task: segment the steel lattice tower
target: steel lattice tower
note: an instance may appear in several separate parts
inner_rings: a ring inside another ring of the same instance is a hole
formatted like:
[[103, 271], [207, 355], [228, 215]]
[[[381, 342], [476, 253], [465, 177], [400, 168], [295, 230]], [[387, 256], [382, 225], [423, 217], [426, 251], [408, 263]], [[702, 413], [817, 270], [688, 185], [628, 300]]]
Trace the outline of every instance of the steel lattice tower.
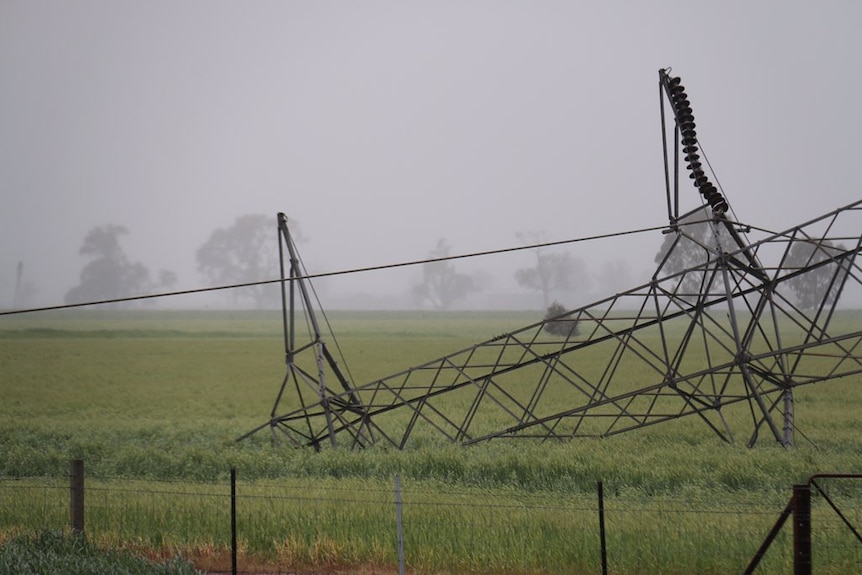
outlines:
[[[279, 238], [289, 257], [289, 274], [285, 273], [285, 254], [282, 248], [282, 284], [287, 372], [268, 421], [240, 439], [269, 427], [274, 439], [318, 449], [325, 445], [359, 447], [382, 443], [403, 449], [415, 433], [431, 433], [464, 445], [500, 438], [569, 439], [579, 437], [605, 437], [693, 415], [721, 438], [731, 442], [741, 430], [753, 446], [763, 432], [784, 446], [793, 442], [793, 390], [798, 386], [862, 374], [862, 333], [856, 323], [836, 320], [836, 307], [843, 292], [862, 289], [862, 273], [856, 259], [862, 247], [862, 200], [775, 234], [732, 221], [728, 202], [705, 171], [691, 107], [681, 80], [660, 69], [659, 84], [669, 223], [655, 273], [648, 283], [561, 315], [506, 333], [435, 360], [362, 385], [353, 385], [341, 372], [322, 339], [284, 215], [279, 214]], [[679, 210], [679, 190], [688, 179], [700, 194], [704, 205], [682, 215]], [[312, 326], [310, 341], [297, 344], [293, 331], [295, 313], [301, 309]], [[730, 425], [726, 412], [744, 406], [746, 424]], [[550, 335], [545, 327], [559, 321], [571, 326], [566, 337]], [[689, 178], [679, 176], [683, 165]]]

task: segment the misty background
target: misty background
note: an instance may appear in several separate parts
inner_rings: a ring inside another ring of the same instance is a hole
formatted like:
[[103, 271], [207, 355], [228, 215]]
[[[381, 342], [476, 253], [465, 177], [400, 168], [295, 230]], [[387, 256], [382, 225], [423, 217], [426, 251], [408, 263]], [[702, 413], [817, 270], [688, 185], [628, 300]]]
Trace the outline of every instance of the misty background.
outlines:
[[[224, 1], [0, 0], [0, 308], [11, 308], [19, 273], [30, 288], [26, 306], [61, 305], [89, 260], [78, 252], [94, 226], [123, 225], [122, 250], [156, 276], [161, 269], [175, 273], [174, 291], [210, 286], [197, 268], [195, 254], [216, 229], [229, 228], [241, 215], [271, 216], [273, 237], [278, 211], [300, 224], [302, 260], [313, 274], [425, 259], [445, 240], [451, 255], [517, 247], [528, 237], [552, 242], [667, 224], [659, 113], [658, 70], [670, 66], [686, 87], [697, 122], [698, 138], [737, 220], [779, 232], [861, 198], [855, 170], [859, 156], [862, 4], [854, 1], [656, 2], [489, 1], [363, 2]], [[664, 237], [657, 232], [553, 247], [583, 264], [580, 285], [558, 298], [570, 308], [645, 282]], [[412, 305], [411, 288], [423, 278], [421, 266], [325, 278], [315, 283], [325, 306], [335, 308], [398, 308]], [[535, 264], [535, 253], [520, 251], [452, 262], [459, 272], [481, 279], [482, 288], [457, 304], [467, 308], [542, 308], [542, 296], [517, 284], [515, 271]], [[208, 293], [158, 300], [160, 307], [225, 306], [224, 296]], [[684, 210], [695, 208], [701, 199], [693, 187], [680, 190]]]

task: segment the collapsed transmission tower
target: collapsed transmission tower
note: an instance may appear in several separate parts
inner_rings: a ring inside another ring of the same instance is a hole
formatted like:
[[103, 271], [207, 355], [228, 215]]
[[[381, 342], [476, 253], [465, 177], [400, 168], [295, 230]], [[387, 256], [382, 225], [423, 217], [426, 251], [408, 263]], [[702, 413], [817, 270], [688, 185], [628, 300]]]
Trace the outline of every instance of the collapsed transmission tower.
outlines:
[[[784, 446], [793, 443], [793, 390], [798, 386], [862, 374], [862, 330], [834, 313], [843, 292], [862, 289], [862, 271], [855, 260], [862, 249], [862, 200], [778, 233], [758, 232], [731, 219], [729, 203], [705, 170], [691, 106], [681, 80], [660, 69], [659, 82], [668, 220], [656, 271], [648, 283], [569, 312], [493, 338], [438, 359], [356, 387], [341, 372], [322, 339], [284, 215], [279, 215], [280, 244], [287, 248], [290, 264], [287, 276], [282, 256], [282, 292], [287, 372], [268, 421], [240, 439], [269, 427], [274, 440], [319, 449], [325, 445], [358, 448], [380, 443], [404, 449], [416, 435], [435, 435], [465, 445], [500, 438], [569, 439], [579, 437], [606, 437], [693, 415], [725, 441], [732, 442], [738, 427], [746, 433], [751, 447], [763, 433]], [[702, 199], [701, 207], [680, 214], [679, 189], [690, 180]], [[293, 316], [301, 308], [311, 328], [310, 342], [296, 343]], [[563, 336], [550, 334], [548, 324], [568, 326]], [[744, 417], [726, 418], [728, 411], [741, 407]]]

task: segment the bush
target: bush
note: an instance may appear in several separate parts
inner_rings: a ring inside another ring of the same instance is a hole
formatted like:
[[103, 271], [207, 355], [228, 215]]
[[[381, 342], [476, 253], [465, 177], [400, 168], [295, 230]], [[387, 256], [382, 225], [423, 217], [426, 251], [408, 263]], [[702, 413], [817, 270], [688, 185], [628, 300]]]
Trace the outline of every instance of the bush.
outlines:
[[578, 334], [578, 321], [569, 317], [553, 320], [552, 318], [558, 317], [566, 313], [566, 308], [556, 301], [546, 310], [545, 321], [547, 322], [544, 327], [544, 330], [553, 335], [568, 337]]

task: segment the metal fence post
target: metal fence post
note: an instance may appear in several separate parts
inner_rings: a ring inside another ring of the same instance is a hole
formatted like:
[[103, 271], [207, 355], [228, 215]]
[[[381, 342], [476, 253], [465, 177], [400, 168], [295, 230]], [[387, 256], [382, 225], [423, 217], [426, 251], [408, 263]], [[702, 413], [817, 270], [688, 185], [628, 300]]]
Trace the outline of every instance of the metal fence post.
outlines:
[[84, 534], [85, 525], [84, 520], [84, 461], [79, 459], [70, 461], [70, 509], [71, 527], [74, 532], [78, 534]]
[[399, 567], [399, 575], [404, 575], [405, 571], [403, 531], [402, 510], [401, 487], [401, 483], [400, 474], [395, 474], [395, 495], [396, 519], [398, 555]]
[[597, 485], [598, 491], [599, 528], [600, 536], [601, 557], [602, 574], [607, 575], [608, 571], [607, 566], [606, 531], [605, 530], [604, 502], [603, 482], [599, 480]]
[[236, 469], [231, 467], [230, 474], [230, 504], [231, 526], [231, 571], [232, 575], [237, 575], [237, 530], [236, 507]]
[[809, 484], [802, 484], [793, 486], [793, 519], [794, 575], [812, 575], [812, 550], [811, 527], [811, 489]]

